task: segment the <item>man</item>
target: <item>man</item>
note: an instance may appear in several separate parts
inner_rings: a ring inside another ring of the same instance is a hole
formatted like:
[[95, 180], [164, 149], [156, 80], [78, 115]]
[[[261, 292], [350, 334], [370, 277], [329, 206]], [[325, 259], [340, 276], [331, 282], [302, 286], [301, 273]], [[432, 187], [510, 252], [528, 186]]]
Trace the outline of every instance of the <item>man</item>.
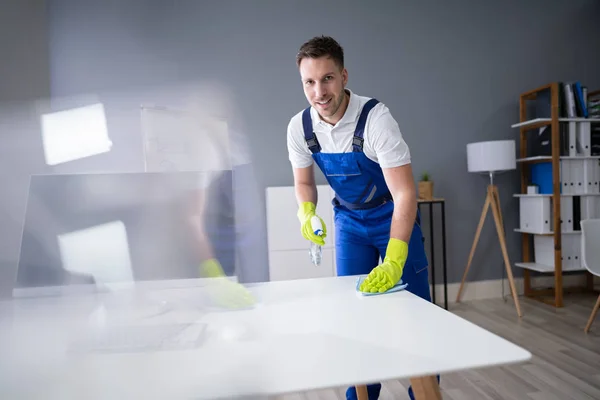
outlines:
[[[338, 275], [367, 275], [360, 287], [364, 292], [384, 292], [394, 287], [401, 280], [409, 285], [406, 289], [430, 302], [430, 297], [426, 257], [421, 230], [418, 224], [416, 194], [408, 147], [389, 109], [381, 102], [354, 94], [347, 87], [348, 73], [344, 65], [344, 50], [332, 37], [314, 37], [301, 46], [296, 58], [305, 94], [310, 106], [293, 117], [288, 126], [287, 138], [289, 158], [293, 168], [296, 195], [299, 206], [298, 214], [302, 235], [308, 240], [323, 246], [327, 228], [322, 220], [324, 236], [314, 235], [310, 220], [316, 214], [317, 194], [312, 163], [317, 163], [336, 195], [333, 200], [336, 232], [336, 266]], [[369, 399], [377, 399], [381, 388], [380, 384], [368, 385]], [[348, 388], [347, 399], [356, 399], [355, 388]], [[411, 388], [408, 394], [413, 398]]]

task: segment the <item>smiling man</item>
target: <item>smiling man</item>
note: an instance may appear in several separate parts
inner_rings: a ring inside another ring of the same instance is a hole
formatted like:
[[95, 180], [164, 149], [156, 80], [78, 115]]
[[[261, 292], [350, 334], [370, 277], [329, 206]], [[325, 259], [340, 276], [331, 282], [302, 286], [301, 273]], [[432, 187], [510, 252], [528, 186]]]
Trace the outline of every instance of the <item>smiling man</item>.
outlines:
[[[361, 291], [383, 293], [392, 288], [401, 280], [408, 285], [407, 290], [431, 302], [426, 257], [421, 230], [418, 221], [417, 203], [409, 150], [397, 123], [386, 106], [378, 100], [357, 95], [347, 88], [348, 72], [345, 67], [343, 49], [333, 38], [320, 36], [312, 39], [302, 45], [296, 57], [304, 93], [310, 106], [293, 117], [288, 125], [287, 138], [289, 157], [293, 170], [296, 195], [299, 206], [298, 215], [303, 236], [308, 240], [323, 245], [327, 235], [325, 223], [321, 220], [325, 234], [321, 236], [314, 235], [310, 220], [316, 214], [317, 195], [313, 165], [317, 163], [335, 193], [333, 201], [336, 233], [336, 263], [337, 275], [367, 275], [360, 287]], [[368, 385], [369, 399], [377, 399], [381, 388], [380, 384]], [[355, 388], [348, 388], [347, 399], [356, 399]], [[377, 321], [357, 321], [357, 323], [370, 323], [377, 329]], [[413, 398], [412, 389], [408, 394]]]

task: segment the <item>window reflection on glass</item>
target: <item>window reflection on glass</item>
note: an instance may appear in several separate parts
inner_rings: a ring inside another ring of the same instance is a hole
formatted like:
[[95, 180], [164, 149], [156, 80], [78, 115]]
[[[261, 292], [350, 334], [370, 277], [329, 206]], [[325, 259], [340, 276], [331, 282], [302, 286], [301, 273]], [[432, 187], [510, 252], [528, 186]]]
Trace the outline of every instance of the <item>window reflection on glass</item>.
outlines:
[[41, 116], [42, 135], [45, 158], [48, 165], [55, 165], [88, 157], [108, 152], [110, 151], [112, 144], [108, 136], [107, 122], [103, 104], [93, 104], [91, 105], [63, 111], [45, 114]]
[[119, 220], [108, 223], [64, 234], [58, 235], [59, 250], [64, 268], [71, 272], [88, 276], [94, 279], [97, 285], [109, 288], [123, 287], [132, 284], [134, 280], [130, 257], [129, 247], [125, 225]]

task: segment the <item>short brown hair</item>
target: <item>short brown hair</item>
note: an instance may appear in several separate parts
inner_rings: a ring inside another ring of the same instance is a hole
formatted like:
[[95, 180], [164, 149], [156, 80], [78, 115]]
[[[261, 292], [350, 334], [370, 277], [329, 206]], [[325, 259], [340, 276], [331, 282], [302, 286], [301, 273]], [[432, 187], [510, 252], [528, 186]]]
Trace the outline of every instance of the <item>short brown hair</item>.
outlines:
[[343, 49], [336, 40], [328, 36], [317, 36], [304, 43], [300, 48], [296, 58], [297, 66], [300, 66], [301, 61], [305, 58], [319, 58], [325, 56], [331, 57], [342, 70], [344, 67], [344, 54]]

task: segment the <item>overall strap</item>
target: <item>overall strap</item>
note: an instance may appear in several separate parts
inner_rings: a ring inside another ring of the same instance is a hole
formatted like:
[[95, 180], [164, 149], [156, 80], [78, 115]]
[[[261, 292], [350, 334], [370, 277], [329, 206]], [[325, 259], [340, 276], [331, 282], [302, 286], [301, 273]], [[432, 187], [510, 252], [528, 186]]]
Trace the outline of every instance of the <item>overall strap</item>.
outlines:
[[303, 111], [302, 118], [303, 127], [305, 140], [310, 150], [313, 154], [321, 151], [321, 147], [313, 130], [312, 125], [312, 121], [310, 113], [311, 108], [309, 107]]
[[379, 102], [378, 100], [373, 98], [368, 101], [363, 107], [357, 123], [357, 125], [354, 133], [353, 144], [353, 152], [362, 152], [364, 140], [363, 136], [367, 118], [369, 113]]

